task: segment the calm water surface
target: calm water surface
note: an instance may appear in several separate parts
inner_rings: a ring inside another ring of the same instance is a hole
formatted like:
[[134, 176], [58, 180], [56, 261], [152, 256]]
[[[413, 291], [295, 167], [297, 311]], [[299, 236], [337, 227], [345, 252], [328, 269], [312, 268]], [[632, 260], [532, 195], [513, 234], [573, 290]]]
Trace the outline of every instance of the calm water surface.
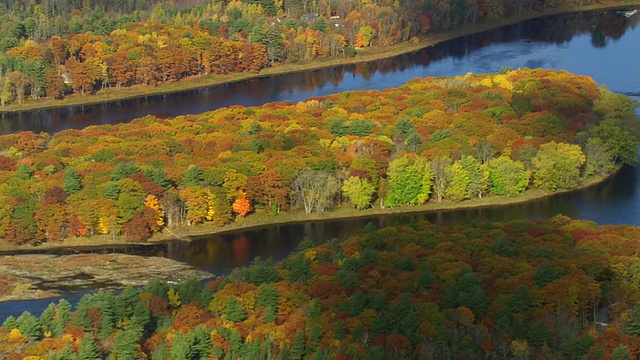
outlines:
[[[117, 123], [148, 114], [163, 117], [202, 112], [233, 104], [258, 105], [273, 101], [299, 101], [311, 97], [358, 89], [380, 89], [402, 85], [412, 78], [430, 76], [450, 76], [468, 73], [496, 72], [503, 68], [539, 67], [566, 70], [579, 74], [588, 75], [612, 90], [639, 98], [640, 92], [640, 32], [637, 28], [638, 15], [628, 19], [611, 12], [599, 12], [548, 17], [525, 22], [520, 24], [461, 38], [391, 59], [260, 79], [172, 95], [122, 102], [117, 104], [46, 110], [28, 113], [4, 114], [0, 120], [0, 134], [26, 130], [55, 132], [68, 128], [80, 128], [93, 124]], [[626, 168], [610, 181], [585, 190], [505, 207], [398, 215], [286, 225], [277, 225], [236, 233], [199, 238], [190, 243], [174, 243], [166, 245], [155, 254], [186, 262], [215, 274], [226, 274], [236, 267], [250, 264], [255, 257], [281, 259], [291, 252], [302, 239], [308, 238], [319, 244], [334, 239], [341, 241], [357, 233], [369, 222], [379, 226], [425, 220], [441, 224], [453, 224], [521, 219], [544, 219], [560, 214], [576, 218], [592, 220], [602, 224], [623, 224], [640, 225], [640, 178], [636, 169]], [[39, 314], [51, 300], [0, 303], [0, 319], [17, 314], [26, 309]], [[65, 298], [76, 301], [82, 293], [64, 293]]]

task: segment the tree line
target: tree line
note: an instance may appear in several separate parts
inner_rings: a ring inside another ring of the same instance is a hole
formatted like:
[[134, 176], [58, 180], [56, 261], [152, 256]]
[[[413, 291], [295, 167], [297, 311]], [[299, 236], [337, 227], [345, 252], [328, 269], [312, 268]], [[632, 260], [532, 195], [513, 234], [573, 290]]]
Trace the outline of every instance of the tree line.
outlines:
[[[116, 88], [140, 85], [148, 86], [200, 76], [240, 72], [256, 72], [272, 64], [310, 61], [318, 58], [354, 56], [357, 48], [372, 46], [387, 46], [416, 39], [421, 35], [463, 27], [542, 9], [577, 5], [560, 1], [546, 2], [520, 1], [433, 1], [417, 0], [399, 2], [348, 0], [314, 1], [301, 0], [165, 1], [72, 1], [32, 0], [27, 2], [0, 2], [0, 106], [42, 97], [59, 98], [72, 94], [92, 94], [104, 88]], [[612, 18], [616, 27], [625, 26]]]
[[378, 229], [370, 223], [361, 233], [342, 243], [334, 241], [316, 246], [308, 240], [301, 241], [296, 252], [280, 263], [256, 258], [251, 265], [201, 286], [196, 279], [173, 285], [154, 279], [139, 290], [129, 287], [118, 293], [103, 291], [83, 296], [73, 312], [65, 299], [52, 304], [38, 316], [28, 312], [5, 319], [0, 329], [0, 356], [5, 359], [207, 359], [214, 358], [309, 359], [379, 359], [383, 358], [426, 359], [462, 358], [485, 359], [506, 358], [631, 359], [640, 355], [640, 317], [637, 242], [639, 228], [628, 226], [606, 226], [559, 216], [540, 222], [514, 220], [506, 223], [476, 223], [454, 226], [439, 226], [423, 221]]
[[13, 244], [60, 241], [68, 237], [106, 236], [141, 241], [166, 227], [189, 226], [206, 223], [217, 227], [257, 212], [274, 216], [285, 210], [319, 214], [341, 205], [360, 209], [417, 205], [429, 202], [459, 202], [486, 196], [515, 196], [533, 187], [547, 191], [576, 188], [593, 176], [607, 175], [620, 164], [635, 165], [640, 131], [634, 100], [598, 87], [592, 79], [562, 71], [505, 69], [503, 73], [413, 80], [401, 87], [379, 91], [354, 91], [292, 103], [272, 103], [257, 107], [233, 106], [198, 115], [189, 115], [168, 119], [146, 116], [126, 124], [91, 126], [81, 130], [66, 130], [53, 135], [24, 132], [0, 136], [0, 237]]

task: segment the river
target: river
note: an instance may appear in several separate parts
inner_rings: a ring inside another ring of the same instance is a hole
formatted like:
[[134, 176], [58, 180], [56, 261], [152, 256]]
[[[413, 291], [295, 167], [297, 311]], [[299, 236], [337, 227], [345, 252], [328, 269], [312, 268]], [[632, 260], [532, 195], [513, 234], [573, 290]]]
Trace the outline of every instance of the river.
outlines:
[[[0, 120], [0, 134], [26, 130], [54, 132], [69, 128], [80, 128], [93, 124], [117, 123], [148, 114], [161, 117], [202, 112], [234, 104], [249, 106], [275, 101], [298, 101], [311, 97], [358, 89], [380, 89], [402, 85], [412, 78], [430, 76], [450, 76], [468, 73], [496, 72], [503, 68], [539, 67], [568, 70], [574, 73], [590, 76], [613, 91], [630, 95], [640, 100], [640, 64], [637, 60], [640, 54], [640, 31], [637, 27], [639, 14], [627, 19], [611, 10], [545, 17], [502, 28], [467, 36], [389, 59], [364, 64], [350, 65], [259, 79], [182, 93], [101, 105], [37, 111], [28, 113], [3, 114]], [[250, 264], [254, 257], [282, 259], [305, 237], [319, 243], [334, 239], [341, 241], [359, 232], [370, 221], [378, 226], [416, 221], [422, 219], [441, 224], [448, 224], [526, 219], [544, 219], [560, 214], [605, 224], [640, 225], [640, 177], [636, 168], [625, 168], [607, 182], [582, 190], [525, 203], [493, 208], [399, 215], [272, 226], [226, 234], [198, 238], [190, 243], [177, 242], [168, 244], [155, 254], [186, 262], [215, 274], [226, 274], [236, 267]], [[0, 304], [0, 320], [27, 309], [38, 315], [51, 300], [14, 302]], [[64, 298], [78, 299], [79, 294], [65, 293]]]

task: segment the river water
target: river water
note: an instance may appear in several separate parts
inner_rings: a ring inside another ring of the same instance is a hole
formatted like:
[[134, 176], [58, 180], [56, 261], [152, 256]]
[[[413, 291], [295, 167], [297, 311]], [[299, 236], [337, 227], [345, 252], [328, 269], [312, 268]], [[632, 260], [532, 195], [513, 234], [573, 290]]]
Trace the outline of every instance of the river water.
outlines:
[[[273, 101], [299, 101], [311, 97], [358, 89], [380, 89], [402, 85], [412, 78], [430, 76], [450, 76], [468, 73], [496, 72], [503, 68], [539, 67], [566, 70], [591, 77], [611, 90], [629, 95], [640, 100], [640, 31], [637, 27], [639, 14], [627, 19], [611, 10], [546, 17], [445, 42], [416, 52], [365, 64], [350, 65], [259, 79], [177, 94], [92, 106], [3, 114], [0, 120], [0, 134], [25, 130], [55, 132], [69, 128], [80, 128], [93, 124], [120, 123], [148, 114], [164, 117], [203, 112], [228, 105], [239, 104], [251, 106]], [[254, 257], [282, 259], [304, 238], [320, 243], [334, 239], [341, 241], [357, 233], [369, 222], [380, 226], [417, 221], [422, 219], [441, 224], [448, 224], [526, 219], [539, 220], [562, 214], [575, 218], [592, 220], [602, 224], [619, 224], [640, 225], [640, 177], [636, 168], [625, 168], [611, 180], [587, 189], [520, 204], [491, 208], [369, 217], [354, 219], [271, 226], [228, 234], [202, 237], [188, 243], [179, 242], [167, 244], [155, 254], [186, 262], [215, 274], [226, 274], [236, 267], [250, 264]], [[17, 315], [27, 308], [38, 315], [51, 300], [1, 303], [0, 308], [0, 321], [9, 315]], [[76, 300], [82, 293], [64, 293], [64, 298]]]

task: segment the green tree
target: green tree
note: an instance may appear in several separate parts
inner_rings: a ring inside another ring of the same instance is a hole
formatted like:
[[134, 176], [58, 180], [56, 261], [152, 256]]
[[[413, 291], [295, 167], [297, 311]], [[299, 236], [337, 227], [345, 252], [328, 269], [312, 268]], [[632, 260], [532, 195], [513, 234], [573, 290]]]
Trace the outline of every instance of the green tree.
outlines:
[[562, 143], [551, 142], [541, 145], [537, 155], [531, 159], [534, 170], [533, 180], [536, 187], [552, 191], [558, 189], [569, 189], [577, 187], [579, 184], [581, 167], [585, 163], [586, 158], [579, 146]]
[[134, 162], [121, 162], [116, 165], [111, 175], [111, 181], [117, 181], [126, 178], [132, 175], [141, 171], [135, 164]]
[[29, 312], [25, 310], [16, 320], [17, 325], [17, 329], [24, 335], [32, 342], [39, 340], [42, 336], [42, 331], [40, 326], [36, 317]]
[[406, 139], [409, 134], [410, 134], [411, 130], [415, 131], [414, 126], [414, 124], [411, 118], [407, 117], [403, 117], [403, 118], [398, 119], [395, 124], [395, 129], [398, 134], [402, 139]]
[[361, 210], [369, 206], [373, 195], [375, 191], [375, 187], [366, 179], [355, 176], [352, 176], [343, 182], [342, 191], [356, 209]]
[[638, 304], [632, 308], [630, 312], [629, 318], [627, 322], [627, 326], [626, 331], [629, 334], [636, 336], [640, 336], [640, 304]]
[[65, 326], [69, 321], [71, 317], [71, 305], [66, 299], [60, 299], [56, 307], [56, 313], [53, 320], [51, 327], [51, 331], [53, 336], [61, 336], [64, 332]]
[[3, 323], [3, 327], [8, 330], [11, 330], [17, 328], [18, 325], [16, 320], [15, 317], [14, 317], [10, 315], [5, 319]]
[[178, 332], [173, 338], [171, 342], [171, 352], [170, 350], [171, 359], [181, 360], [192, 359], [191, 354], [191, 345], [187, 335], [182, 333]]
[[226, 309], [224, 317], [227, 320], [234, 322], [239, 322], [244, 320], [248, 317], [246, 313], [235, 297], [230, 297], [226, 304]]
[[444, 195], [453, 201], [461, 201], [468, 198], [468, 189], [471, 179], [468, 172], [465, 170], [460, 161], [456, 161], [445, 169], [447, 178], [449, 182]]
[[638, 137], [628, 131], [624, 130], [620, 127], [612, 120], [607, 119], [596, 126], [591, 130], [592, 137], [600, 138], [606, 147], [608, 155], [612, 158], [614, 162], [620, 161], [625, 164], [632, 165], [637, 164], [638, 160], [637, 154], [639, 142]]
[[631, 359], [631, 355], [627, 347], [627, 346], [621, 344], [617, 347], [614, 350], [612, 354], [610, 359], [613, 360], [629, 360]]
[[534, 276], [534, 281], [539, 287], [543, 287], [548, 284], [560, 278], [561, 274], [560, 270], [555, 268], [547, 261], [537, 264]]
[[600, 138], [588, 138], [584, 151], [586, 159], [585, 168], [585, 175], [589, 176], [596, 175], [603, 175], [611, 172], [614, 167], [613, 159], [610, 153], [607, 152], [607, 148]]
[[102, 359], [99, 348], [95, 341], [93, 337], [89, 335], [85, 335], [80, 342], [79, 346], [78, 357], [79, 360], [97, 360]]
[[405, 155], [401, 157], [393, 160], [389, 164], [389, 169], [387, 174], [389, 179], [389, 186], [386, 203], [392, 206], [399, 206], [411, 204], [420, 204], [426, 202], [431, 194], [432, 180], [433, 176], [429, 162], [422, 158], [417, 158], [413, 156]]
[[526, 313], [529, 309], [535, 305], [533, 300], [533, 296], [529, 289], [526, 285], [521, 284], [517, 285], [509, 301], [510, 310], [514, 313]]
[[521, 162], [513, 160], [506, 156], [502, 156], [497, 158], [492, 159], [487, 163], [489, 187], [489, 191], [496, 195], [503, 195], [512, 196], [520, 193], [527, 189], [529, 181], [529, 177], [524, 166]]
[[136, 360], [140, 358], [139, 347], [138, 341], [139, 341], [141, 334], [140, 332], [133, 330], [120, 330], [116, 335], [112, 350], [112, 356], [119, 360]]
[[181, 186], [184, 188], [194, 186], [203, 186], [205, 179], [204, 172], [200, 166], [196, 165], [190, 165], [189, 167], [183, 176]]
[[299, 331], [296, 336], [291, 346], [289, 354], [289, 358], [292, 360], [300, 360], [304, 358], [307, 352], [304, 335], [304, 331]]
[[79, 192], [82, 188], [82, 176], [72, 167], [67, 169], [64, 175], [63, 182], [63, 190], [68, 194], [73, 194]]
[[485, 168], [478, 159], [472, 156], [466, 155], [459, 160], [462, 167], [467, 173], [469, 177], [469, 181], [467, 184], [467, 196], [470, 198], [478, 197], [479, 198], [483, 196], [487, 189], [488, 183], [488, 173]]
[[404, 144], [409, 151], [416, 153], [422, 144], [422, 138], [419, 133], [415, 130], [409, 132], [404, 143]]

